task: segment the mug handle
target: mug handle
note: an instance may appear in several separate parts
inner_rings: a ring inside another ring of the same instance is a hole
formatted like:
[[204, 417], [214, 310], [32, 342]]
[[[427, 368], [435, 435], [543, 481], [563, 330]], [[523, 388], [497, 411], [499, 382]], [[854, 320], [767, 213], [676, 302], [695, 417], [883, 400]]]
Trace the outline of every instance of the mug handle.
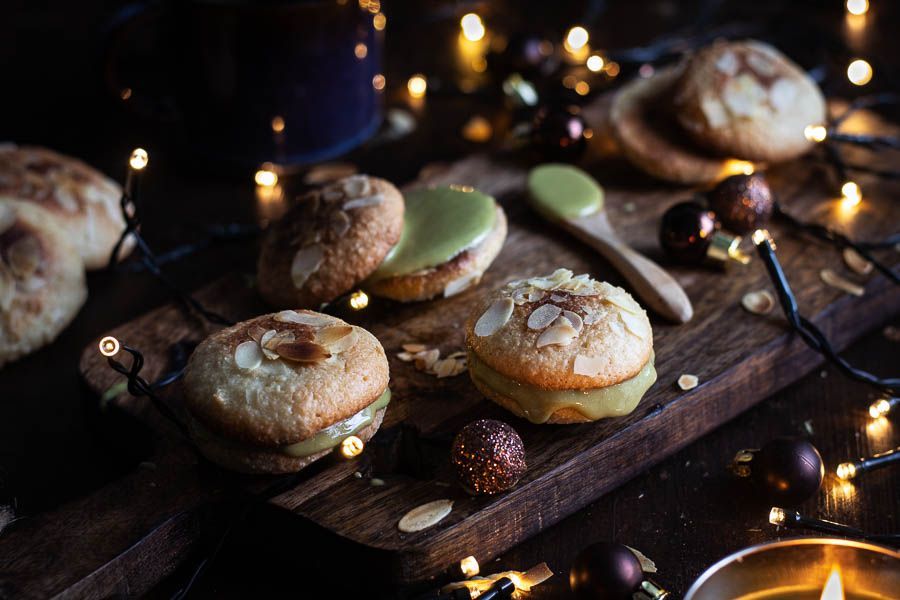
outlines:
[[[140, 116], [159, 121], [167, 121], [174, 120], [178, 114], [169, 82], [159, 85], [158, 89], [149, 86], [139, 92], [122, 78], [122, 52], [127, 48], [128, 40], [136, 31], [159, 20], [163, 15], [165, 7], [162, 0], [150, 0], [134, 2], [123, 7], [111, 18], [106, 27], [103, 49], [103, 77], [107, 93], [130, 110]], [[161, 61], [161, 56], [150, 56], [151, 60]], [[136, 80], [141, 79], [139, 74], [135, 74], [131, 77]]]

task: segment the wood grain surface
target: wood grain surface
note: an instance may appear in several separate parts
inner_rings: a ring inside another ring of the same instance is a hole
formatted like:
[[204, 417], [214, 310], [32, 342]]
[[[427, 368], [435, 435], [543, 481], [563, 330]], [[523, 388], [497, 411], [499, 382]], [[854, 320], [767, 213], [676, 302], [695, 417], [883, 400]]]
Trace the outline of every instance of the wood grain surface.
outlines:
[[[550, 526], [803, 375], [821, 361], [785, 328], [778, 311], [764, 317], [747, 314], [738, 304], [744, 292], [771, 287], [760, 261], [723, 270], [672, 266], [661, 256], [656, 243], [658, 218], [667, 207], [691, 193], [651, 183], [611, 159], [588, 167], [606, 187], [607, 208], [612, 226], [630, 245], [666, 266], [686, 290], [696, 310], [692, 322], [679, 326], [653, 320], [659, 380], [628, 417], [575, 426], [537, 426], [514, 418], [478, 395], [466, 375], [438, 380], [393, 357], [404, 342], [423, 342], [449, 352], [463, 347], [462, 325], [475, 298], [513, 278], [547, 272], [563, 266], [620, 284], [621, 279], [604, 260], [560, 230], [536, 218], [522, 197], [526, 166], [513, 158], [476, 156], [436, 169], [414, 185], [449, 183], [472, 185], [496, 196], [510, 216], [508, 242], [479, 287], [452, 298], [408, 306], [376, 301], [359, 313], [340, 312], [375, 333], [391, 358], [393, 401], [387, 413], [382, 434], [401, 423], [437, 440], [449, 441], [461, 425], [486, 415], [511, 421], [526, 442], [528, 471], [514, 491], [493, 498], [471, 498], [456, 487], [446, 461], [427, 479], [398, 474], [379, 475], [386, 485], [376, 487], [352, 474], [371, 459], [371, 449], [357, 462], [324, 461], [307, 470], [296, 487], [271, 501], [369, 558], [367, 565], [393, 581], [420, 581], [471, 553], [486, 560]], [[196, 549], [205, 518], [218, 519], [236, 492], [260, 489], [264, 480], [228, 475], [198, 459], [185, 441], [143, 400], [120, 395], [108, 410], [123, 410], [146, 421], [158, 435], [156, 458], [135, 473], [57, 511], [42, 516], [0, 539], [0, 555], [13, 557], [2, 565], [3, 591], [21, 597], [71, 596], [100, 597], [117, 592], [141, 593]], [[869, 279], [864, 297], [851, 297], [820, 282], [819, 270], [827, 267], [845, 273], [839, 254], [787, 233], [773, 224], [779, 255], [803, 309], [841, 348], [900, 308], [900, 292], [878, 276]], [[871, 239], [892, 233], [900, 219], [900, 207], [893, 199], [900, 186], [859, 177], [867, 201], [857, 213], [843, 213], [833, 194], [835, 183], [817, 163], [805, 160], [773, 169], [769, 178], [787, 210], [836, 225], [854, 237]], [[165, 371], [169, 346], [177, 341], [198, 341], [207, 333], [206, 326], [169, 304], [107, 333], [145, 352], [148, 380]], [[212, 308], [236, 320], [265, 311], [247, 279], [237, 274], [198, 291], [198, 297]], [[400, 534], [395, 525], [405, 511], [442, 496], [455, 500], [454, 511], [436, 527], [413, 534]], [[89, 387], [100, 395], [120, 380], [92, 345], [84, 350], [80, 369]], [[673, 383], [683, 372], [698, 375], [701, 386], [682, 393]], [[177, 408], [178, 384], [165, 395]], [[897, 264], [899, 255], [888, 252], [888, 263]]]

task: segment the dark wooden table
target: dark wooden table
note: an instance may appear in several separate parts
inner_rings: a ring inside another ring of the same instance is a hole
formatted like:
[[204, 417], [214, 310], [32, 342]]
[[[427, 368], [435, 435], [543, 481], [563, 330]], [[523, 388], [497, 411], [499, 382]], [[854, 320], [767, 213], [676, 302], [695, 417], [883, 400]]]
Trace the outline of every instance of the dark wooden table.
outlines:
[[[565, 597], [568, 567], [579, 550], [593, 541], [616, 540], [640, 549], [658, 564], [657, 580], [681, 595], [702, 570], [729, 552], [780, 536], [767, 522], [768, 505], [753, 504], [727, 474], [726, 466], [737, 449], [755, 447], [780, 434], [807, 437], [819, 448], [829, 468], [843, 460], [900, 445], [897, 420], [871, 426], [866, 411], [872, 392], [825, 367], [535, 538], [481, 568], [483, 572], [526, 568], [545, 560], [558, 575], [528, 597]], [[0, 138], [46, 145], [81, 157], [121, 178], [126, 155], [138, 144], [151, 150], [151, 164], [144, 183], [146, 236], [156, 249], [167, 249], [196, 235], [198, 224], [224, 221], [253, 222], [257, 216], [251, 173], [179, 158], [176, 128], [138, 120], [102, 93], [99, 70], [100, 29], [118, 2], [55, 3], [53, 10], [16, 0], [3, 9], [10, 18], [0, 20], [0, 52], [4, 58], [4, 110], [0, 112]], [[0, 371], [0, 503], [15, 503], [18, 515], [26, 518], [86, 493], [129, 470], [146, 455], [146, 434], [136, 423], [98, 420], [94, 408], [98, 400], [84, 393], [75, 370], [81, 348], [98, 334], [169, 299], [165, 290], [144, 274], [116, 275], [95, 274], [89, 277], [90, 299], [76, 320], [53, 345]], [[259, 510], [238, 525], [200, 591], [215, 597], [279, 594], [312, 597], [312, 590], [330, 589], [337, 598], [368, 587], [351, 576], [324, 581], [318, 577], [320, 563], [339, 564], [339, 558], [318, 551], [275, 510]], [[352, 158], [368, 171], [401, 182], [412, 178], [425, 163], [459, 156], [478, 148], [459, 139], [458, 128], [472, 114], [496, 115], [498, 104], [488, 99], [428, 96], [417, 132], [385, 149], [356, 152]], [[803, 505], [803, 511], [882, 533], [899, 530], [900, 469], [887, 469], [869, 474], [854, 487], [841, 486], [829, 475], [818, 497]], [[898, 6], [875, 0], [862, 34], [845, 22], [839, 3], [799, 2], [785, 18], [825, 24], [837, 36], [845, 36], [858, 56], [895, 58]], [[688, 22], [704, 3], [610, 3], [595, 29], [611, 47], [642, 43]], [[385, 2], [390, 17], [388, 81], [402, 83], [411, 72], [440, 70], [441, 53], [433, 48], [452, 39], [453, 29], [439, 29], [447, 35], [431, 35], [425, 26], [413, 26], [412, 10], [397, 6], [395, 14]], [[190, 290], [231, 270], [253, 267], [252, 243], [218, 245], [170, 267], [172, 276]], [[880, 374], [896, 373], [900, 364], [900, 342], [889, 340], [879, 328], [846, 353], [853, 360]], [[603, 3], [562, 2], [520, 10], [560, 31]], [[722, 12], [745, 20], [781, 10], [777, 2], [730, 3]], [[182, 583], [183, 569], [159, 585], [155, 595], [165, 597]], [[399, 595], [399, 590], [367, 590], [372, 597]], [[402, 102], [402, 84], [395, 83], [391, 103]], [[887, 85], [887, 74], [878, 71], [872, 86]], [[491, 8], [498, 14], [510, 9], [499, 3]], [[838, 85], [834, 93], [859, 93]]]

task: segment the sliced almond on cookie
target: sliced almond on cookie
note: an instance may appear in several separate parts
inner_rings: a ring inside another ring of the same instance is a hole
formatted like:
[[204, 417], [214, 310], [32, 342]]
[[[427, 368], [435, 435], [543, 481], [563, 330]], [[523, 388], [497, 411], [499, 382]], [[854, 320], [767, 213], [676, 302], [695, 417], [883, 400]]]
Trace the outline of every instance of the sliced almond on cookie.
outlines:
[[329, 346], [334, 343], [353, 332], [353, 327], [349, 325], [330, 325], [318, 330], [315, 335], [316, 342], [325, 346]]
[[327, 346], [328, 350], [333, 354], [339, 354], [355, 346], [358, 340], [358, 333], [354, 328], [348, 335], [344, 336]]
[[494, 301], [481, 316], [476, 323], [474, 329], [475, 336], [484, 337], [489, 336], [493, 334], [506, 324], [511, 316], [515, 305], [510, 298], [501, 298]]
[[41, 249], [40, 242], [35, 238], [31, 236], [21, 238], [13, 243], [7, 250], [7, 256], [10, 268], [13, 274], [20, 279], [27, 279], [37, 271], [41, 261]]
[[265, 357], [271, 360], [277, 359], [278, 355], [273, 348], [269, 348], [269, 342], [274, 338], [277, 333], [277, 331], [273, 329], [265, 332], [261, 337], [259, 343], [261, 350]]
[[649, 327], [644, 319], [640, 318], [640, 316], [634, 315], [627, 312], [619, 312], [619, 315], [627, 330], [634, 335], [644, 340], [650, 333]]
[[570, 344], [578, 335], [576, 330], [570, 324], [563, 324], [554, 326], [544, 330], [538, 338], [536, 342], [536, 347], [539, 348], [550, 345], [559, 345], [564, 346]]
[[318, 270], [324, 260], [324, 247], [319, 244], [314, 244], [300, 249], [296, 253], [292, 262], [291, 271], [291, 276], [294, 286], [298, 289], [302, 287], [310, 276]]
[[342, 210], [334, 212], [330, 218], [329, 225], [331, 231], [335, 237], [340, 238], [344, 236], [351, 227], [351, 220], [347, 213]]
[[382, 203], [384, 199], [382, 193], [359, 198], [355, 198], [344, 203], [342, 207], [344, 211], [364, 207], [377, 205]]
[[576, 331], [576, 332], [580, 333], [583, 329], [584, 323], [582, 317], [578, 314], [572, 311], [564, 310], [560, 318], [566, 319]]
[[619, 293], [605, 296], [602, 300], [632, 314], [640, 314], [641, 310], [640, 306], [629, 296], [621, 292]]
[[320, 327], [334, 323], [334, 319], [325, 315], [308, 313], [304, 312], [302, 313], [291, 310], [285, 310], [276, 314], [274, 318], [277, 321], [295, 323], [303, 325], [308, 325], [314, 327]]
[[234, 353], [235, 364], [240, 368], [245, 369], [256, 369], [262, 363], [263, 355], [259, 345], [254, 341], [246, 341], [236, 346]]
[[592, 357], [580, 354], [576, 356], [574, 363], [574, 374], [584, 376], [595, 377], [603, 367], [605, 363], [600, 357]]
[[330, 357], [330, 353], [322, 346], [316, 343], [307, 341], [299, 341], [290, 343], [280, 344], [276, 349], [277, 355], [286, 360], [303, 363], [312, 363], [320, 361]]
[[364, 175], [353, 175], [342, 180], [341, 186], [345, 194], [351, 198], [358, 198], [370, 195], [372, 190], [370, 179]]
[[453, 501], [448, 499], [440, 499], [422, 505], [413, 509], [405, 514], [398, 523], [398, 529], [402, 532], [407, 533], [411, 533], [423, 530], [433, 526], [442, 520], [452, 511]]
[[556, 305], [550, 304], [544, 304], [531, 312], [527, 321], [527, 328], [534, 330], [543, 330], [556, 320], [562, 312], [562, 308]]

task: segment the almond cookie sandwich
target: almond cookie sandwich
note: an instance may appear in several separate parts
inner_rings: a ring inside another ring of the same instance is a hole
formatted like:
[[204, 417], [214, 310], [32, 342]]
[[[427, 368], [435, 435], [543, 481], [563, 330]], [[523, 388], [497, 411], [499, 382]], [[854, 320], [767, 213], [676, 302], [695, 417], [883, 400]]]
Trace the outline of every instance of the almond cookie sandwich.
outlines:
[[722, 155], [757, 161], [782, 161], [797, 157], [810, 149], [813, 143], [806, 138], [804, 131], [807, 126], [823, 124], [826, 118], [826, 106], [824, 98], [816, 83], [797, 65], [772, 46], [758, 41], [748, 40], [735, 42], [718, 42], [701, 50], [687, 58], [674, 94], [675, 116], [685, 132], [697, 143]]
[[286, 310], [245, 321], [209, 336], [192, 353], [185, 370], [184, 389], [189, 431], [200, 452], [215, 464], [240, 472], [277, 474], [295, 472], [328, 454], [352, 434], [367, 442], [379, 428], [390, 398], [388, 362], [381, 344], [367, 331], [330, 316], [306, 310]]
[[261, 295], [270, 305], [281, 308], [319, 307], [350, 291], [377, 268], [400, 238], [403, 227], [404, 202], [400, 192], [388, 181], [364, 175], [355, 175], [344, 178], [300, 198], [284, 216], [271, 226], [264, 237], [258, 263], [258, 284]]
[[506, 237], [507, 227], [505, 214], [493, 197], [466, 186], [421, 188], [404, 194], [406, 209], [401, 239], [366, 283], [366, 288], [376, 295], [403, 302], [420, 301], [442, 296], [452, 296], [478, 284], [482, 276], [501, 250]]
[[84, 268], [81, 258], [66, 232], [45, 210], [33, 203], [0, 197], [0, 366], [38, 349], [54, 340], [75, 316], [87, 298]]
[[625, 290], [585, 275], [574, 276], [569, 269], [558, 269], [550, 275], [511, 282], [485, 299], [466, 324], [466, 339], [469, 372], [476, 387], [487, 397], [513, 413], [534, 423], [566, 424], [594, 421], [602, 418], [628, 415], [655, 381], [652, 329], [645, 311]]
[[[19, 146], [11, 144], [0, 144], [0, 194], [31, 202], [52, 213], [66, 230], [88, 270], [103, 268], [108, 264], [112, 250], [125, 228], [120, 206], [122, 190], [118, 184], [84, 162], [41, 147]], [[130, 239], [123, 244], [120, 257], [126, 256], [135, 243]]]

